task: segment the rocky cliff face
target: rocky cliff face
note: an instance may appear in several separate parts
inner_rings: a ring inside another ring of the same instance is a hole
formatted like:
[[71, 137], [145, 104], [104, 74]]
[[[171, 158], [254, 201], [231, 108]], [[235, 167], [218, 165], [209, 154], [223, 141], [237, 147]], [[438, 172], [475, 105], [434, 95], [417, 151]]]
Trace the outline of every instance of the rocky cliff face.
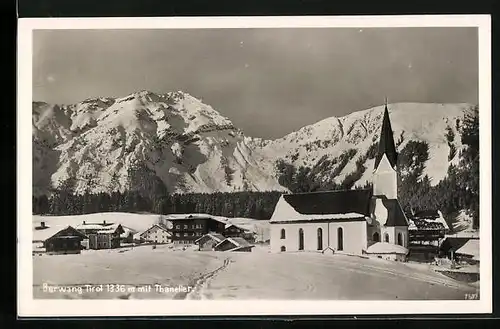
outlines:
[[[319, 161], [331, 160], [328, 166], [314, 173], [320, 178], [335, 174], [335, 181], [339, 181], [356, 169], [356, 162], [363, 162], [366, 167], [372, 169], [374, 161], [366, 156], [370, 146], [377, 142], [382, 119], [383, 107], [377, 107], [338, 118], [331, 117], [275, 140], [265, 140], [246, 136], [227, 118], [189, 94], [182, 92], [159, 94], [143, 91], [120, 98], [95, 98], [71, 105], [54, 105], [33, 101], [33, 194], [38, 195], [62, 186], [71, 187], [77, 193], [90, 192], [110, 192], [116, 190], [137, 190], [149, 193], [165, 189], [171, 192], [213, 192], [287, 190], [277, 182], [276, 162], [280, 159], [294, 166], [317, 167]], [[411, 140], [427, 141], [430, 148], [425, 170], [434, 184], [445, 177], [449, 164], [458, 162], [459, 151], [454, 157], [450, 157], [450, 147], [461, 150], [460, 133], [461, 123], [471, 104], [428, 104], [405, 103], [388, 105], [398, 150]], [[352, 154], [344, 167], [335, 169], [337, 158], [347, 152]], [[371, 179], [371, 170], [367, 170], [356, 183], [362, 185]], [[447, 134], [457, 135], [450, 143]]]

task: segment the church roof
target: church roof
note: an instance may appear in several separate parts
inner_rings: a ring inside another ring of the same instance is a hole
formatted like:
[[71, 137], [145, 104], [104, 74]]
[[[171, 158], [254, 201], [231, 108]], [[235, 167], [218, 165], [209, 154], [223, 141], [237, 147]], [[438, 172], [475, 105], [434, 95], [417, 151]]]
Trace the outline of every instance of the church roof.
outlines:
[[299, 213], [306, 215], [316, 215], [339, 214], [356, 213], [368, 216], [370, 215], [370, 202], [372, 194], [372, 189], [365, 189], [363, 190], [347, 190], [335, 191], [315, 192], [291, 194], [287, 194], [283, 195], [285, 201]]
[[384, 111], [383, 120], [380, 137], [377, 155], [376, 155], [374, 167], [376, 169], [378, 166], [385, 153], [392, 167], [396, 166], [397, 162], [397, 155], [396, 148], [394, 142], [393, 133], [389, 117], [389, 113], [386, 104]]
[[389, 199], [385, 198], [381, 200], [388, 213], [388, 217], [385, 226], [391, 227], [398, 226], [409, 226], [408, 222], [399, 202], [397, 199]]

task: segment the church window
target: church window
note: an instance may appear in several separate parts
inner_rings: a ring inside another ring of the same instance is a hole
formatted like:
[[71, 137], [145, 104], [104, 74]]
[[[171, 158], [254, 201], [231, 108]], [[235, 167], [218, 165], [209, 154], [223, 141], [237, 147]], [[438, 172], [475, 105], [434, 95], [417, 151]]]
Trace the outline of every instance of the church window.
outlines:
[[404, 246], [403, 245], [403, 237], [401, 232], [399, 233], [398, 234], [398, 242], [397, 240], [398, 245]]
[[340, 226], [337, 230], [337, 241], [338, 247], [337, 245], [337, 250], [342, 251], [343, 249], [343, 230]]
[[286, 238], [285, 229], [281, 229], [281, 235], [280, 239], [285, 239]]
[[373, 241], [378, 242], [380, 242], [380, 236], [378, 232], [374, 232], [373, 235]]
[[281, 246], [281, 250], [280, 248], [281, 252], [285, 252], [286, 251], [286, 247], [285, 246]]
[[317, 250], [322, 250], [323, 248], [323, 239], [322, 228], [318, 228], [317, 231], [317, 240], [318, 238], [317, 245]]
[[386, 232], [384, 235], [384, 240], [385, 242], [389, 242], [389, 236]]
[[297, 249], [301, 250], [304, 250], [304, 232], [302, 228], [300, 228], [299, 231], [299, 248]]

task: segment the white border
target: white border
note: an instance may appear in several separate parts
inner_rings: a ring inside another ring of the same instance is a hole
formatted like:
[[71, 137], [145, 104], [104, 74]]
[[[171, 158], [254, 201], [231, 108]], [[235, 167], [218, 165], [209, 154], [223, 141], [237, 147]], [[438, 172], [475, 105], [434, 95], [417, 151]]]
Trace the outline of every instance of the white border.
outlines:
[[[422, 16], [345, 16], [255, 17], [147, 18], [19, 18], [18, 41], [18, 142], [17, 146], [18, 178], [18, 223], [18, 315], [24, 317], [41, 316], [163, 316], [232, 315], [329, 315], [350, 314], [354, 315], [385, 314], [389, 311], [393, 314], [427, 314], [492, 313], [492, 297], [491, 172], [491, 26], [489, 15], [426, 15]], [[480, 300], [472, 301], [365, 301], [243, 301], [233, 300], [229, 301], [213, 300], [209, 301], [135, 300], [39, 300], [33, 299], [32, 285], [33, 277], [31, 241], [32, 229], [31, 197], [32, 175], [31, 128], [29, 124], [32, 104], [32, 31], [36, 29], [119, 29], [224, 28], [355, 27], [361, 28], [378, 27], [435, 27], [439, 26], [478, 27], [479, 39], [479, 95], [480, 117], [480, 207], [481, 223], [480, 232], [481, 268]]]

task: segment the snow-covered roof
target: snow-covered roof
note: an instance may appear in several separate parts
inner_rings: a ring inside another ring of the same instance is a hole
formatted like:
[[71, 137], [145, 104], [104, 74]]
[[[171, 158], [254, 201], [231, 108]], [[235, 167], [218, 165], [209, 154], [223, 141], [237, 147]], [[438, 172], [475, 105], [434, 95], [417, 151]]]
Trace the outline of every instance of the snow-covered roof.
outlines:
[[70, 225], [53, 225], [49, 226], [45, 226], [47, 227], [43, 229], [37, 229], [33, 228], [33, 232], [32, 241], [44, 241], [58, 232], [68, 227]]
[[300, 217], [290, 218], [285, 218], [278, 221], [282, 221], [289, 222], [300, 221], [304, 221], [327, 220], [344, 220], [348, 221], [348, 220], [364, 218], [366, 217], [362, 214], [356, 213], [342, 213], [338, 214], [334, 214], [312, 215], [304, 215]]
[[187, 214], [172, 214], [166, 215], [163, 217], [167, 220], [171, 221], [187, 219], [212, 219], [223, 223], [227, 223], [229, 221], [226, 217], [210, 215], [211, 214], [197, 213], [189, 213]]
[[468, 241], [463, 245], [463, 246], [456, 251], [456, 254], [460, 254], [464, 255], [471, 256], [476, 260], [479, 260], [479, 250], [480, 246], [479, 239], [472, 239]]
[[372, 254], [408, 254], [408, 249], [402, 246], [386, 242], [378, 242], [368, 247], [365, 253]]
[[196, 243], [204, 239], [208, 239], [207, 238], [215, 240], [218, 244], [219, 243], [225, 239], [226, 239], [223, 235], [216, 233], [208, 233], [194, 241]]
[[164, 231], [170, 235], [172, 234], [164, 227], [158, 224], [153, 224], [153, 225], [138, 235], [142, 236], [154, 228], [158, 228]]
[[244, 226], [239, 224], [228, 223], [225, 225], [225, 229], [229, 228], [229, 227], [233, 226], [242, 230], [247, 231], [250, 229]]
[[48, 226], [44, 229], [35, 229], [33, 230], [33, 234], [32, 241], [40, 241], [42, 242], [48, 239], [56, 234], [61, 231], [71, 227], [72, 228], [74, 228], [69, 225], [56, 225], [48, 227]]
[[227, 238], [226, 238], [222, 241], [218, 243], [215, 247], [216, 248], [220, 245], [226, 242], [228, 242], [235, 246], [230, 250], [232, 250], [236, 248], [253, 247], [253, 245], [243, 238], [239, 237], [229, 237]]

